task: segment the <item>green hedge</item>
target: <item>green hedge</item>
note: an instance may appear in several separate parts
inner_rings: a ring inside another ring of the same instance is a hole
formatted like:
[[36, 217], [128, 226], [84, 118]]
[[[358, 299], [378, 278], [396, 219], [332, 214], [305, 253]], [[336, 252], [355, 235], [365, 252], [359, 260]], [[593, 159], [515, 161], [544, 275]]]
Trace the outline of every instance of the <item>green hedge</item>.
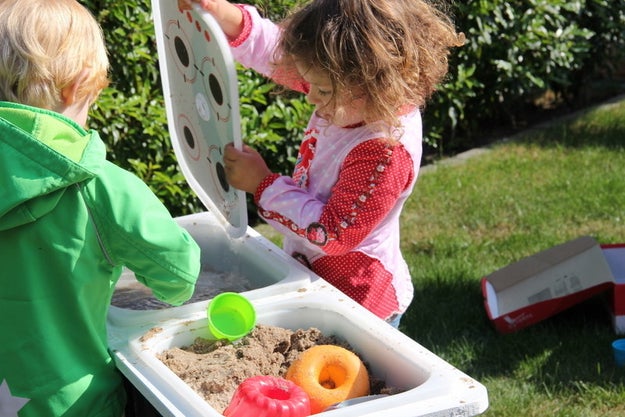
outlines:
[[[610, 64], [623, 61], [625, 34], [625, 2], [608, 0], [476, 0], [468, 2], [457, 2], [452, 9], [459, 30], [466, 34], [468, 44], [453, 51], [449, 76], [424, 111], [425, 140], [429, 151], [443, 155], [479, 144], [486, 126], [517, 124], [519, 115], [548, 89], [565, 101], [576, 100], [588, 80], [610, 76]], [[110, 51], [113, 84], [103, 94], [91, 113], [90, 126], [100, 131], [108, 147], [110, 160], [134, 172], [147, 182], [175, 216], [204, 210], [179, 171], [168, 137], [149, 0], [88, 1], [82, 1], [96, 16], [103, 28]], [[262, 153], [274, 171], [289, 173], [296, 156], [301, 132], [305, 126], [312, 107], [301, 96], [284, 97], [273, 94], [273, 85], [250, 70], [238, 69], [243, 139]], [[298, 0], [260, 0], [256, 2], [267, 16], [278, 19]]]
[[478, 0], [467, 2], [458, 2], [455, 10], [457, 26], [467, 35], [467, 44], [453, 53], [449, 81], [443, 85], [425, 113], [429, 144], [440, 149], [441, 153], [480, 144], [484, 127], [515, 125], [523, 122], [522, 115], [533, 107], [536, 100], [550, 90], [562, 105], [572, 105], [583, 91], [589, 81], [611, 76], [606, 70], [615, 62], [622, 62], [625, 37], [625, 2], [608, 0]]

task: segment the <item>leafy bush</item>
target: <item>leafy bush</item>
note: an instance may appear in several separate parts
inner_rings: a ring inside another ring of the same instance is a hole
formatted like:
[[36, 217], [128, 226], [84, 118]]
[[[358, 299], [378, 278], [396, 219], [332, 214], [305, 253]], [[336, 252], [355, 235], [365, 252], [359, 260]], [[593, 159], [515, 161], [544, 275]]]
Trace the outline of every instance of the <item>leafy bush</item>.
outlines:
[[604, 70], [607, 63], [622, 59], [625, 39], [625, 3], [607, 0], [480, 0], [468, 2], [458, 2], [455, 12], [457, 27], [466, 34], [467, 44], [453, 52], [449, 81], [440, 87], [440, 91], [426, 110], [425, 116], [429, 143], [442, 153], [481, 144], [480, 138], [485, 126], [508, 125], [514, 126], [522, 121], [522, 114], [533, 105], [536, 98], [548, 91], [552, 91], [564, 100], [573, 100], [579, 93], [580, 81], [598, 76], [598, 69]]
[[[467, 44], [453, 51], [450, 61], [450, 74], [424, 111], [425, 141], [431, 151], [441, 156], [480, 144], [483, 128], [495, 125], [513, 125], [520, 122], [519, 117], [545, 91], [550, 90], [564, 100], [572, 101], [582, 93], [582, 86], [593, 77], [610, 75], [611, 63], [622, 63], [625, 51], [625, 2], [606, 0], [477, 0], [468, 2], [456, 2], [453, 10], [457, 27], [467, 35]], [[180, 172], [169, 138], [160, 81], [150, 0], [82, 1], [96, 16], [103, 28], [110, 51], [113, 84], [105, 91], [91, 112], [90, 125], [99, 131], [107, 144], [110, 160], [134, 172], [146, 182], [176, 216], [204, 210]], [[274, 171], [289, 173], [294, 163], [301, 135], [312, 108], [300, 94], [289, 97], [275, 95], [272, 83], [250, 70], [238, 67], [242, 133], [245, 141], [259, 150]], [[250, 0], [268, 17], [277, 20], [302, 0]]]

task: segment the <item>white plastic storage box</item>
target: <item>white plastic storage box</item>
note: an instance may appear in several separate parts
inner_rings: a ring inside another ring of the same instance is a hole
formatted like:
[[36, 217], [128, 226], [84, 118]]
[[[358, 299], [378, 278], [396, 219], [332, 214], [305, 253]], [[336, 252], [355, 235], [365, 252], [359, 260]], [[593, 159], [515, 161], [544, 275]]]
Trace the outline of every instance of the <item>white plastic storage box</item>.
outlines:
[[[308, 283], [297, 290], [258, 298], [251, 293], [247, 294], [257, 309], [257, 323], [288, 328], [293, 330], [315, 327], [327, 335], [335, 335], [347, 341], [369, 366], [371, 374], [391, 386], [405, 391], [401, 393], [317, 414], [321, 416], [390, 416], [397, 417], [420, 416], [473, 416], [483, 413], [488, 408], [488, 399], [485, 387], [375, 316], [319, 278], [312, 277]], [[169, 310], [167, 315], [155, 316], [149, 312], [134, 312], [145, 320], [139, 325], [136, 320], [127, 321], [118, 311], [110, 317], [110, 344], [120, 370], [162, 416], [193, 417], [222, 416], [157, 358], [158, 354], [172, 347], [188, 346], [198, 337], [209, 337], [206, 316], [207, 302], [199, 302], [181, 308]]]
[[[189, 231], [202, 249], [202, 270], [192, 301], [211, 299], [219, 290], [240, 292], [256, 290], [260, 293], [284, 292], [303, 279], [308, 279], [308, 271], [248, 226], [246, 197], [245, 193], [230, 186], [226, 180], [223, 159], [224, 148], [229, 144], [242, 148], [237, 80], [234, 64], [225, 36], [211, 16], [199, 9], [181, 10], [175, 0], [153, 0], [154, 18], [161, 76], [171, 142], [181, 169], [191, 188], [209, 211], [178, 218], [179, 223]], [[159, 304], [157, 300], [149, 300], [145, 303], [135, 302], [150, 291], [138, 286], [131, 271], [125, 271], [118, 284], [113, 304], [125, 308], [134, 303], [130, 309], [143, 309], [152, 303]]]

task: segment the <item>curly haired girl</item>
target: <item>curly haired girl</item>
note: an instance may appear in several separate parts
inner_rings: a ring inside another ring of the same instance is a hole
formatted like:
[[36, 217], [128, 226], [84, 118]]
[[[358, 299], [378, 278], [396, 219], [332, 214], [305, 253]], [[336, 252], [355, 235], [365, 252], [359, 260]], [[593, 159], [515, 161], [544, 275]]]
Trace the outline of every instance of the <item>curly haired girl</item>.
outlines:
[[[450, 49], [463, 44], [464, 36], [456, 32], [450, 18], [439, 8], [425, 0], [314, 0], [298, 8], [279, 24], [263, 19], [253, 6], [232, 4], [225, 0], [200, 0], [201, 7], [216, 18], [229, 40], [235, 59], [287, 88], [304, 93], [315, 108], [304, 134], [293, 175], [286, 176], [271, 172], [258, 152], [247, 146], [241, 151], [231, 146], [226, 147], [224, 159], [228, 181], [232, 186], [253, 194], [261, 216], [284, 236], [284, 250], [373, 313], [397, 327], [413, 296], [413, 287], [407, 265], [400, 252], [400, 212], [416, 181], [422, 155], [422, 128], [420, 111], [447, 73]], [[189, 7], [189, 0], [180, 0], [181, 7]]]

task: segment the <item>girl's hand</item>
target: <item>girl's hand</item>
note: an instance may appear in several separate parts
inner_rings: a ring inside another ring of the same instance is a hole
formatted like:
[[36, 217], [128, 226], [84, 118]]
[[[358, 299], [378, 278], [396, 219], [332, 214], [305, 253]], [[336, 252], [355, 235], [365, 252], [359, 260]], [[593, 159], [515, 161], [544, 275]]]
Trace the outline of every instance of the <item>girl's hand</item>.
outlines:
[[226, 0], [178, 0], [178, 7], [182, 10], [188, 10], [192, 8], [192, 3], [196, 3], [200, 5], [202, 9], [211, 14], [219, 24], [222, 29], [227, 36], [232, 39], [236, 38], [241, 32], [243, 28], [243, 15], [240, 8]]
[[192, 3], [196, 3], [200, 5], [205, 11], [212, 12], [216, 7], [218, 1], [214, 0], [178, 0], [178, 5], [181, 10], [187, 10], [192, 8]]
[[266, 176], [272, 174], [271, 170], [267, 166], [261, 155], [254, 149], [246, 145], [243, 146], [243, 150], [236, 149], [232, 144], [227, 144], [224, 149], [224, 161], [227, 181], [231, 186], [249, 193], [254, 194], [260, 184]]

